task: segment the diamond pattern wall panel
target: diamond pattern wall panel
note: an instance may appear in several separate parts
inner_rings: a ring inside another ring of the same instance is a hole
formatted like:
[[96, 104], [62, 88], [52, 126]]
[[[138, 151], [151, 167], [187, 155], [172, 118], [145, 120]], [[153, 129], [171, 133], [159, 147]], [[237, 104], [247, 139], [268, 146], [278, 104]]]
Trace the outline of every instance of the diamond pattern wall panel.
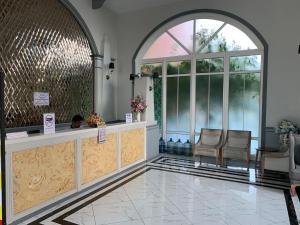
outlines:
[[[42, 115], [46, 112], [55, 112], [57, 123], [69, 122], [74, 114], [79, 114], [86, 115], [93, 110], [93, 74], [91, 54], [91, 50], [88, 40], [77, 21], [69, 11], [57, 0], [0, 0], [0, 67], [3, 71], [5, 75], [5, 102], [6, 124], [6, 128], [42, 125]], [[33, 92], [49, 92], [50, 98], [50, 105], [37, 107], [33, 105]]]

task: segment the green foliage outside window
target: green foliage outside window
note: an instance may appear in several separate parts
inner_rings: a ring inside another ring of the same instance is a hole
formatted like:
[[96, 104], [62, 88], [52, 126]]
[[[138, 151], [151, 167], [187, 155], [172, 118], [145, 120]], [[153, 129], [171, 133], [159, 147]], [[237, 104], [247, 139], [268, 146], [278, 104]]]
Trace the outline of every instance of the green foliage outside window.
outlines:
[[[162, 98], [162, 78], [160, 77], [156, 79], [153, 79], [153, 83], [154, 103], [154, 111], [155, 119], [157, 122], [161, 130], [162, 126], [161, 116], [162, 110], [161, 112], [162, 104], [161, 100]], [[141, 70], [142, 73], [151, 75], [154, 73], [158, 73], [161, 77], [162, 73], [162, 63], [156, 63], [154, 64], [146, 64], [142, 65]]]

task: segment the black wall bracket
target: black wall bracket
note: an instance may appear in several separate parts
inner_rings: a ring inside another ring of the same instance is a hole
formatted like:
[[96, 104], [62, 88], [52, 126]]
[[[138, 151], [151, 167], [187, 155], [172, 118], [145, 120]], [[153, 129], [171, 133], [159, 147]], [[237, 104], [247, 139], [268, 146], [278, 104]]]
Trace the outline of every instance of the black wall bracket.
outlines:
[[159, 78], [159, 74], [156, 72], [152, 73], [154, 74], [146, 74], [142, 73], [134, 74], [130, 74], [130, 78], [129, 79], [131, 80], [132, 86], [132, 94], [131, 98], [134, 99], [134, 95], [135, 79], [137, 78], [142, 79], [140, 78], [148, 77], [154, 79]]
[[102, 7], [105, 1], [106, 0], [92, 0], [92, 8], [94, 9], [98, 9]]

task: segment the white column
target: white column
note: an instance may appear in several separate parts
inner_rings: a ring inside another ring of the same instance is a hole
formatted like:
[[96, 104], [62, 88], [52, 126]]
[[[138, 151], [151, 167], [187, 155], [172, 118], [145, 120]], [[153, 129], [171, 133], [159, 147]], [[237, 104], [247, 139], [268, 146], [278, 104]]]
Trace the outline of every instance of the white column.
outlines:
[[103, 81], [103, 63], [102, 56], [93, 55], [94, 73], [94, 110], [98, 115], [102, 115], [103, 111], [102, 99]]

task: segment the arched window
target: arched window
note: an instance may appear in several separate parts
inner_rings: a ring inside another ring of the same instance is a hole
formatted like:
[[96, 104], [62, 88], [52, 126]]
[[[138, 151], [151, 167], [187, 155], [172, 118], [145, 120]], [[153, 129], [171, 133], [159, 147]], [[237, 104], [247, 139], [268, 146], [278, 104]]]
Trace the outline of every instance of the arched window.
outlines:
[[252, 154], [260, 141], [261, 112], [262, 68], [263, 46], [254, 34], [243, 25], [232, 19], [224, 16], [210, 14], [208, 15], [193, 15], [191, 19], [183, 18], [171, 22], [160, 29], [148, 39], [136, 58], [137, 68], [146, 73], [159, 72], [160, 78], [154, 81], [154, 108], [155, 118], [161, 126], [163, 139], [184, 142], [188, 140], [198, 141], [201, 128], [218, 128], [240, 130], [250, 130], [252, 134]]

